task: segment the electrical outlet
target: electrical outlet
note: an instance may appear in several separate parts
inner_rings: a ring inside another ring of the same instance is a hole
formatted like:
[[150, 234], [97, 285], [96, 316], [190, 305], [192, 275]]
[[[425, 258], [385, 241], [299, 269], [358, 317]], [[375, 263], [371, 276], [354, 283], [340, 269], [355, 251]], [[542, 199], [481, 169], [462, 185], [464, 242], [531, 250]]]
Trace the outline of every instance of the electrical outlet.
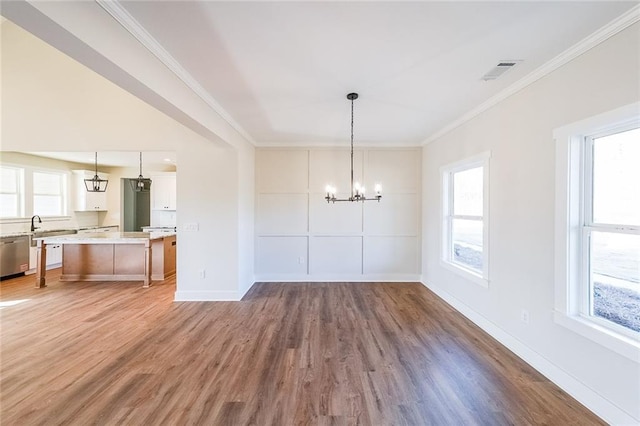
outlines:
[[199, 275], [200, 279], [205, 279], [206, 275], [206, 271], [203, 269], [199, 271]]
[[298, 264], [304, 264], [304, 258], [302, 257], [298, 257]]
[[529, 324], [530, 317], [529, 316], [529, 311], [524, 309], [520, 311], [522, 312], [521, 313], [520, 318], [523, 323], [527, 325]]

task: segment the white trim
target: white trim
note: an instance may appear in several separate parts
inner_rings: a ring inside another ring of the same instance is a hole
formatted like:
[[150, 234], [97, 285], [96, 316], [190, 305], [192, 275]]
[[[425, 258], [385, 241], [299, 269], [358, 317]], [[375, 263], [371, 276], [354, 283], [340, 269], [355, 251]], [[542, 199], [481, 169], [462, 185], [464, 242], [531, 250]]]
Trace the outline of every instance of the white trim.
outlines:
[[297, 274], [259, 274], [255, 276], [255, 282], [420, 282], [421, 274], [345, 274], [341, 275], [331, 274], [319, 274], [315, 275]]
[[606, 224], [605, 224], [596, 223], [598, 224], [586, 225], [583, 227], [591, 231], [595, 231], [611, 233], [622, 234], [636, 235], [640, 233], [640, 227], [633, 225]]
[[608, 423], [616, 425], [637, 425], [640, 420], [613, 404], [594, 390], [578, 380], [559, 366], [553, 363], [476, 311], [438, 286], [422, 282], [425, 286], [500, 343], [516, 354], [520, 358]]
[[155, 56], [189, 88], [210, 107], [224, 120], [250, 143], [256, 146], [256, 142], [210, 94], [206, 91], [188, 71], [182, 67], [178, 61], [168, 52], [162, 46], [117, 0], [95, 0], [98, 5], [110, 15], [151, 53]]
[[239, 301], [241, 298], [237, 292], [233, 291], [176, 291], [174, 297], [174, 302], [183, 302], [206, 301]]
[[[345, 148], [346, 151], [350, 149], [344, 145], [349, 141], [315, 141], [311, 142], [305, 141], [286, 142], [280, 141], [261, 141], [255, 146], [259, 148], [274, 149], [313, 148], [324, 149]], [[374, 143], [364, 141], [363, 144], [357, 143], [360, 148], [364, 147], [374, 149], [378, 148], [385, 149], [410, 149], [421, 148], [423, 144], [419, 141], [413, 142], [400, 142], [397, 144], [393, 142], [385, 141]], [[354, 151], [358, 151], [359, 147], [354, 147]]]
[[[440, 265], [464, 278], [485, 288], [489, 287], [489, 188], [491, 151], [486, 151], [478, 154], [440, 167], [440, 198], [441, 202], [440, 217]], [[469, 269], [451, 259], [451, 248], [450, 241], [452, 233], [452, 224], [454, 219], [466, 219], [481, 221], [483, 226], [482, 269], [481, 274]], [[483, 167], [483, 212], [482, 217], [457, 215], [453, 215], [453, 191], [451, 183], [453, 174], [478, 167]]]
[[583, 317], [589, 310], [589, 302], [584, 291], [584, 281], [589, 279], [590, 270], [581, 254], [589, 250], [589, 232], [585, 231], [584, 224], [589, 222], [589, 213], [584, 211], [585, 202], [590, 195], [588, 186], [584, 183], [589, 180], [589, 167], [585, 167], [585, 162], [589, 161], [589, 155], [585, 153], [587, 146], [586, 137], [611, 129], [621, 128], [627, 126], [640, 126], [640, 101], [562, 127], [554, 130], [553, 135], [556, 146], [555, 210], [554, 277], [555, 296], [554, 301], [554, 321], [559, 324], [607, 348], [640, 364], [640, 343], [635, 339], [636, 333], [630, 337], [625, 333], [617, 333], [614, 327], [604, 327], [602, 322]]
[[457, 274], [462, 277], [479, 285], [485, 288], [489, 288], [489, 281], [476, 272], [466, 268], [465, 267], [454, 262], [450, 262], [440, 259], [440, 266], [448, 270]]
[[[30, 217], [21, 217], [15, 218], [4, 218], [0, 219], [0, 224], [5, 224], [26, 223], [30, 223], [31, 220]], [[73, 216], [46, 216], [41, 218], [43, 223], [46, 222], [59, 221], [66, 220], [70, 220]]]
[[640, 363], [640, 342], [634, 340], [626, 336], [613, 332], [607, 327], [600, 326], [593, 321], [585, 319], [576, 315], [567, 315], [567, 313], [555, 311], [554, 314], [554, 322], [567, 328], [633, 361]]
[[601, 133], [612, 127], [622, 127], [635, 124], [640, 124], [640, 102], [634, 102], [615, 109], [601, 113], [601, 114], [571, 123], [553, 130], [553, 137], [556, 141], [567, 140], [575, 135], [584, 136]]
[[425, 145], [436, 140], [456, 128], [460, 126], [514, 94], [554, 71], [589, 50], [632, 25], [640, 21], [640, 5], [637, 5], [604, 26], [589, 36], [535, 70], [523, 78], [517, 81], [489, 99], [452, 122], [434, 133], [423, 141], [421, 145]]
[[444, 172], [455, 172], [471, 168], [475, 165], [482, 166], [487, 160], [491, 158], [491, 151], [485, 151], [475, 155], [441, 166], [439, 170], [441, 174]]

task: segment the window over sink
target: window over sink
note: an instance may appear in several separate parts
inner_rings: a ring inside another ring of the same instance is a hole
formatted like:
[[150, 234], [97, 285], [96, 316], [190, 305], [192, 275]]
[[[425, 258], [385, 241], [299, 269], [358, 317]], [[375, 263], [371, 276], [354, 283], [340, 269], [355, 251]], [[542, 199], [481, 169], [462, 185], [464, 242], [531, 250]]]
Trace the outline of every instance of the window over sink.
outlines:
[[59, 172], [47, 172], [33, 171], [33, 214], [43, 216], [62, 216], [66, 215], [67, 205], [67, 174]]
[[24, 212], [24, 168], [1, 165], [0, 170], [0, 218], [15, 218], [23, 216]]

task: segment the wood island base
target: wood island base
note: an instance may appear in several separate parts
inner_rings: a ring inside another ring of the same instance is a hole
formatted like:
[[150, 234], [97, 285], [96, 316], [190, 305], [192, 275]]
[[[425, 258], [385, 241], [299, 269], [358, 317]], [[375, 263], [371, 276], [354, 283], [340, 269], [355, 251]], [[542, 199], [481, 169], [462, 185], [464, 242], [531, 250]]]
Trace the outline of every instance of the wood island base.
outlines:
[[63, 249], [62, 273], [59, 281], [144, 281], [143, 287], [149, 287], [152, 277], [148, 271], [153, 271], [152, 252], [152, 245], [130, 244], [64, 244]]
[[[114, 239], [81, 240], [77, 237], [57, 238], [56, 242], [62, 243], [62, 273], [59, 281], [143, 281], [143, 287], [148, 288], [153, 280], [162, 280], [175, 273], [176, 239], [175, 235], [159, 238], [149, 239], [146, 233], [147, 238], [128, 238], [121, 241]], [[38, 241], [38, 262], [36, 280], [36, 287], [46, 287], [46, 245], [49, 241]]]

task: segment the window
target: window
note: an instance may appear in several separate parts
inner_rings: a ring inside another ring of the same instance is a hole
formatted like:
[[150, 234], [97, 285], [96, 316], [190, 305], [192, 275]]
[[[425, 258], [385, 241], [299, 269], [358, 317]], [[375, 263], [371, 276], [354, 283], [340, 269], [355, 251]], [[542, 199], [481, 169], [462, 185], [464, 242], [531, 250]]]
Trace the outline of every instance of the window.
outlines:
[[441, 168], [443, 190], [442, 191], [443, 218], [442, 227], [442, 262], [444, 266], [484, 286], [488, 286], [488, 224], [487, 220], [488, 206], [488, 169], [489, 152], [479, 156]]
[[33, 173], [33, 214], [44, 216], [62, 216], [66, 214], [66, 183], [67, 181], [65, 173], [47, 172], [38, 171]]
[[593, 318], [606, 320], [609, 326], [622, 332], [629, 330], [640, 334], [640, 167], [640, 127], [585, 137], [584, 176], [583, 228], [584, 248], [581, 254], [584, 275], [582, 289], [583, 313]]
[[640, 347], [640, 183], [640, 120], [638, 105], [634, 104], [554, 131], [556, 141], [556, 309], [555, 318], [557, 322], [632, 359], [637, 359], [637, 352]]
[[6, 166], [2, 165], [0, 169], [0, 217], [5, 218], [14, 218], [23, 216], [24, 206], [24, 198], [23, 193], [24, 171], [20, 168]]

